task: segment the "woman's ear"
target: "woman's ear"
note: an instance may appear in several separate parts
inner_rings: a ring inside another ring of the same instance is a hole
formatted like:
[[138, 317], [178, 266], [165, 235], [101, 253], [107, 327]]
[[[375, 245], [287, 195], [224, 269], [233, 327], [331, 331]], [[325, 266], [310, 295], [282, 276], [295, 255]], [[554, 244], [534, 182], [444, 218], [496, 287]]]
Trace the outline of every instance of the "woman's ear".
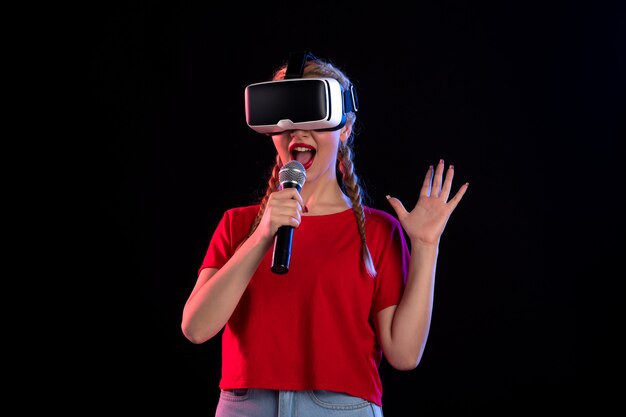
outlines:
[[340, 139], [342, 142], [346, 142], [346, 141], [350, 136], [352, 132], [352, 123], [347, 123], [341, 128], [340, 133]]

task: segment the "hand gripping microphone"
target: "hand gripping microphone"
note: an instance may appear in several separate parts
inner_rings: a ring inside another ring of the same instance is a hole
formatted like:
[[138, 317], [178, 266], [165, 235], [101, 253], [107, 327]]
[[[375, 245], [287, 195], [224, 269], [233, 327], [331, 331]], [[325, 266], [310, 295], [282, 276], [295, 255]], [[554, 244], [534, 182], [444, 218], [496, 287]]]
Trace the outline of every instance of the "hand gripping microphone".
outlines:
[[[286, 274], [289, 270], [290, 261], [294, 228], [291, 226], [280, 226], [275, 237], [271, 271], [277, 274]], [[299, 193], [306, 179], [306, 170], [302, 164], [296, 160], [292, 160], [283, 165], [279, 172], [279, 182], [281, 189], [290, 188], [296, 188]]]

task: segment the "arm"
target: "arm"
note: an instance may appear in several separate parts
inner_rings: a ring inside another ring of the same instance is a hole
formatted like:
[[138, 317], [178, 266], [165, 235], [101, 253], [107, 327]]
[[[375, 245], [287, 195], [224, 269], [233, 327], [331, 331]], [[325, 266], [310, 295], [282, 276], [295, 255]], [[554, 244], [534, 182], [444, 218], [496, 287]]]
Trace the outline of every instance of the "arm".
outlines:
[[443, 182], [444, 163], [442, 159], [435, 169], [430, 167], [424, 180], [417, 204], [411, 212], [406, 211], [399, 199], [387, 197], [410, 240], [411, 254], [406, 287], [403, 295], [398, 305], [389, 307], [379, 312], [376, 321], [377, 330], [386, 359], [393, 367], [403, 370], [414, 369], [420, 361], [426, 344], [431, 322], [439, 241], [448, 220], [468, 188], [467, 183], [462, 186], [450, 201], [448, 201], [454, 172], [453, 166], [449, 167]]
[[272, 245], [274, 236], [279, 227], [283, 225], [298, 227], [300, 223], [303, 204], [300, 196], [294, 188], [274, 192], [269, 199], [261, 221], [254, 232], [237, 250], [221, 269], [206, 268], [201, 271], [194, 287], [184, 307], [181, 326], [183, 333], [187, 339], [196, 344], [205, 342], [217, 334], [224, 326], [232, 314], [240, 300], [251, 278], [267, 251]]

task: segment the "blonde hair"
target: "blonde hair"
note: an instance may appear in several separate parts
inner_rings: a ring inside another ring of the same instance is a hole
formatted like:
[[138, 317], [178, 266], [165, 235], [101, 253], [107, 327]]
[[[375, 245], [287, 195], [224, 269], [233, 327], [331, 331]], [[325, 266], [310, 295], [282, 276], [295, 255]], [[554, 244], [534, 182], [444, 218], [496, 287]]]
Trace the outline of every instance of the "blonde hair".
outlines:
[[[354, 124], [356, 120], [356, 115], [353, 111], [346, 114], [346, 124], [353, 126], [352, 132], [345, 142], [340, 142], [337, 157], [337, 176], [341, 189], [350, 199], [355, 217], [361, 242], [361, 253], [365, 268], [370, 276], [375, 277], [377, 273], [367, 244], [365, 223], [366, 219], [363, 204], [365, 193], [354, 168], [352, 145], [355, 133]], [[336, 79], [346, 91], [350, 88], [351, 82], [343, 72], [330, 62], [319, 59], [307, 61], [304, 67], [303, 77], [327, 77]], [[268, 200], [271, 193], [279, 189], [278, 173], [283, 164], [280, 157], [276, 154], [276, 161], [271, 174], [266, 191], [260, 202], [259, 211], [248, 233], [248, 237], [255, 231], [263, 215]], [[284, 79], [287, 68], [285, 63], [274, 72], [272, 80], [279, 80]]]

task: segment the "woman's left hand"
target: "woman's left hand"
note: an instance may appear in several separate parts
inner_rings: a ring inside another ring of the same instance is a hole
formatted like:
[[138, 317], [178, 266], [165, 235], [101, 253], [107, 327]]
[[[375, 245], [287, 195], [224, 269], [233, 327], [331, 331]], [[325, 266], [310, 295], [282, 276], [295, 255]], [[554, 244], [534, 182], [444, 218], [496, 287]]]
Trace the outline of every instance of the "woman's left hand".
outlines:
[[452, 199], [448, 200], [451, 191], [452, 181], [454, 174], [454, 166], [450, 165], [443, 180], [444, 161], [440, 160], [436, 168], [431, 165], [424, 179], [417, 203], [412, 211], [408, 212], [400, 200], [394, 197], [386, 196], [389, 202], [395, 211], [402, 226], [413, 244], [437, 245], [444, 230], [450, 216], [461, 200], [468, 187], [468, 183], [463, 184]]

